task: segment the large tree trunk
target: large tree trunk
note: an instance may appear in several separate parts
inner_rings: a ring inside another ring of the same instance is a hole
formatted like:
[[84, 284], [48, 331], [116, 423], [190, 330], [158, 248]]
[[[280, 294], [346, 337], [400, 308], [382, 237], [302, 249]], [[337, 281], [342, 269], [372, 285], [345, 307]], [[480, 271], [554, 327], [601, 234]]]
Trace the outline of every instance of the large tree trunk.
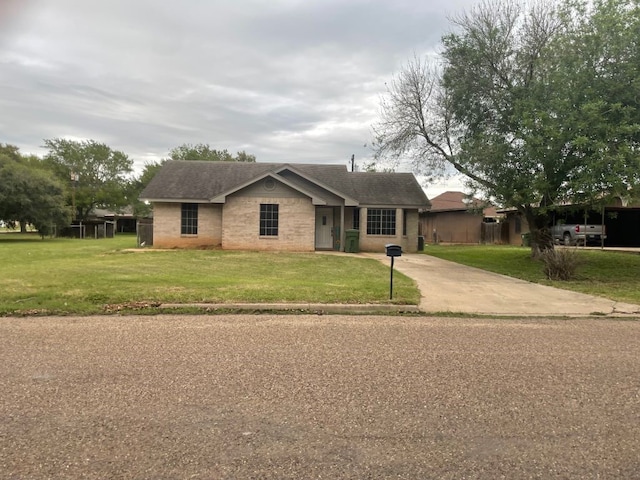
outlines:
[[546, 213], [541, 213], [538, 209], [530, 208], [525, 209], [525, 217], [529, 226], [531, 243], [531, 254], [533, 258], [539, 258], [543, 252], [554, 249], [554, 243], [550, 228], [550, 216]]

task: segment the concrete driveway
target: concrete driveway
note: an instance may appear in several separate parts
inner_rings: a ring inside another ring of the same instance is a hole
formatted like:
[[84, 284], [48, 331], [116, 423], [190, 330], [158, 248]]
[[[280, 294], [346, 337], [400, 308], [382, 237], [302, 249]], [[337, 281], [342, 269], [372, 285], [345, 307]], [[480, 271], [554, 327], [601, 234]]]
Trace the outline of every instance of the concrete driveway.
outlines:
[[[438, 312], [473, 313], [490, 315], [547, 316], [632, 315], [640, 314], [640, 306], [618, 302], [600, 297], [578, 293], [524, 281], [447, 261], [423, 254], [405, 254], [395, 259], [394, 268], [415, 280], [422, 294], [420, 310], [432, 313]], [[383, 254], [371, 253], [363, 253], [362, 255], [377, 259], [389, 266], [390, 258]]]

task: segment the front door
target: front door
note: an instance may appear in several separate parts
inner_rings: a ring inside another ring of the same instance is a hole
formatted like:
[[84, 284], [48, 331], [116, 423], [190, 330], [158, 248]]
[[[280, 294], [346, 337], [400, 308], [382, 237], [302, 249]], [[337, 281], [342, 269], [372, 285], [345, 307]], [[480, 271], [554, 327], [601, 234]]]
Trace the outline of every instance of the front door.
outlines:
[[332, 208], [317, 208], [316, 211], [315, 244], [315, 249], [332, 249], [333, 247], [332, 239], [333, 219], [333, 212]]

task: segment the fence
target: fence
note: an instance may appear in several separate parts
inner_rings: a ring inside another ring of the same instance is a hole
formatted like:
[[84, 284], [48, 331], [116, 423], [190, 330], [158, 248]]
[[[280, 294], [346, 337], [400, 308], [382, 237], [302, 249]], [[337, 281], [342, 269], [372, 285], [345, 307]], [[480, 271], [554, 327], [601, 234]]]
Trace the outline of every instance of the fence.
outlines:
[[137, 238], [137, 247], [149, 247], [153, 245], [153, 219], [139, 219], [136, 226]]
[[115, 222], [111, 221], [79, 221], [78, 223], [74, 223], [62, 229], [56, 229], [55, 231], [57, 236], [69, 237], [83, 239], [92, 239], [113, 238], [115, 233]]
[[509, 226], [507, 222], [503, 222], [501, 223], [481, 223], [481, 244], [509, 244]]

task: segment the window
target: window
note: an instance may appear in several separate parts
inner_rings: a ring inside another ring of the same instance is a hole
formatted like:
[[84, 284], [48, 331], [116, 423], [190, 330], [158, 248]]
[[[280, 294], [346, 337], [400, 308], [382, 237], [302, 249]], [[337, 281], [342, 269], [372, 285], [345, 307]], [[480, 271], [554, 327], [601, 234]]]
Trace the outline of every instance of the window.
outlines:
[[198, 231], [198, 204], [190, 203], [182, 204], [181, 213], [181, 235], [197, 235]]
[[354, 208], [353, 211], [352, 228], [358, 230], [359, 230], [360, 226], [360, 209], [358, 208]]
[[515, 222], [515, 234], [520, 234], [521, 232], [521, 219], [519, 214], [518, 214], [514, 216]]
[[260, 236], [278, 236], [278, 204], [260, 204]]
[[396, 209], [367, 209], [367, 235], [396, 235]]

